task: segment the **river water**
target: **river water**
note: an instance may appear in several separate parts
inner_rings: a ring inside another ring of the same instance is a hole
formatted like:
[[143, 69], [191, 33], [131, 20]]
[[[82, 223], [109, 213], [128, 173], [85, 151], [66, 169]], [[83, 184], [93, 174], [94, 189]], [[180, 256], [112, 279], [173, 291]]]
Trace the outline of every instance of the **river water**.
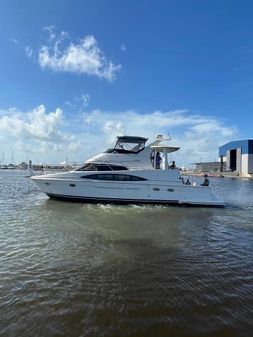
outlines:
[[28, 337], [33, 336], [67, 336], [123, 336], [147, 337], [178, 336], [253, 336], [253, 181], [245, 179], [212, 179], [211, 184], [216, 192], [224, 197], [227, 204], [225, 209], [188, 207], [91, 205], [50, 200], [38, 190], [32, 181], [24, 176], [24, 172], [1, 170], [0, 175], [0, 336]]

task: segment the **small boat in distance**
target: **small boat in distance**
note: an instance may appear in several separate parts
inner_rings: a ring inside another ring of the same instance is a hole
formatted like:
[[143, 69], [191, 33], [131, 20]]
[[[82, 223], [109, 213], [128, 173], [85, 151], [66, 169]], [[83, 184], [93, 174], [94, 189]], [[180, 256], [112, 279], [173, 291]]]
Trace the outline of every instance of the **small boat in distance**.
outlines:
[[[209, 186], [199, 186], [191, 184], [185, 184], [179, 170], [174, 163], [170, 167], [168, 164], [168, 153], [179, 150], [180, 147], [174, 146], [160, 135], [150, 144], [146, 146], [147, 138], [136, 136], [118, 136], [115, 145], [104, 152], [86, 161], [81, 167], [69, 172], [32, 176], [31, 178], [43, 192], [52, 198], [67, 200], [75, 200], [88, 202], [150, 204], [198, 205], [199, 206], [214, 206], [221, 207], [225, 205], [223, 199], [215, 195]], [[163, 159], [159, 154], [162, 153]]]

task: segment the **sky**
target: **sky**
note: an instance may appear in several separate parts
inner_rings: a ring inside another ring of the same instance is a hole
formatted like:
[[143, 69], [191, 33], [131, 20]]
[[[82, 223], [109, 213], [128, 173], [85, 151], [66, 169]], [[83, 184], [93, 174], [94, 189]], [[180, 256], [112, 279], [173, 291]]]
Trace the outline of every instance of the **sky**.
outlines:
[[67, 156], [69, 162], [80, 162], [108, 148], [118, 135], [139, 135], [153, 140], [155, 134], [168, 135], [182, 148], [173, 155], [180, 165], [189, 165], [197, 161], [212, 161], [218, 158], [218, 147], [231, 140], [252, 138], [253, 84], [253, 1], [215, 0], [137, 0], [45, 0], [41, 1], [25, 0], [0, 0], [0, 163], [17, 163], [31, 159], [36, 163], [59, 163], [65, 161]]

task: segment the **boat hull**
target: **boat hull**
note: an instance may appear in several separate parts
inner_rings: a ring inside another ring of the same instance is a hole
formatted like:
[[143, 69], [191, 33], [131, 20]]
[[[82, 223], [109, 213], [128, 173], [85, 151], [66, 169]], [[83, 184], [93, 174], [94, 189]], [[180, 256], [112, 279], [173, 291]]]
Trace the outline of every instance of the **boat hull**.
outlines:
[[213, 206], [222, 207], [225, 205], [222, 199], [214, 195], [210, 187], [188, 185], [184, 185], [179, 179], [173, 181], [163, 180], [153, 180], [149, 179], [146, 181], [131, 182], [119, 181], [121, 182], [103, 181], [75, 178], [71, 176], [63, 176], [63, 178], [56, 178], [52, 176], [38, 176], [32, 178], [40, 189], [50, 197], [56, 199], [76, 201], [86, 202], [131, 204], [169, 204], [178, 205]]

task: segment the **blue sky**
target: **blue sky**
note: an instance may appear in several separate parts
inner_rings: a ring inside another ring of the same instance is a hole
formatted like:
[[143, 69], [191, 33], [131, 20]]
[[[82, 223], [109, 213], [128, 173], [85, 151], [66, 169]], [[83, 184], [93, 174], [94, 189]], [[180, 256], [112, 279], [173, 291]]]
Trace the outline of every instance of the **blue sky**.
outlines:
[[64, 162], [66, 155], [71, 160], [81, 161], [97, 151], [101, 151], [120, 133], [153, 137], [154, 133], [169, 133], [182, 148], [175, 158], [184, 165], [199, 160], [214, 160], [217, 156], [217, 146], [234, 139], [252, 138], [253, 40], [253, 1], [160, 1], [112, 1], [94, 0], [86, 1], [48, 0], [40, 1], [14, 1], [0, 0], [0, 39], [1, 43], [0, 66], [0, 161], [4, 152], [7, 163], [13, 151], [16, 163], [31, 157], [36, 162]]

